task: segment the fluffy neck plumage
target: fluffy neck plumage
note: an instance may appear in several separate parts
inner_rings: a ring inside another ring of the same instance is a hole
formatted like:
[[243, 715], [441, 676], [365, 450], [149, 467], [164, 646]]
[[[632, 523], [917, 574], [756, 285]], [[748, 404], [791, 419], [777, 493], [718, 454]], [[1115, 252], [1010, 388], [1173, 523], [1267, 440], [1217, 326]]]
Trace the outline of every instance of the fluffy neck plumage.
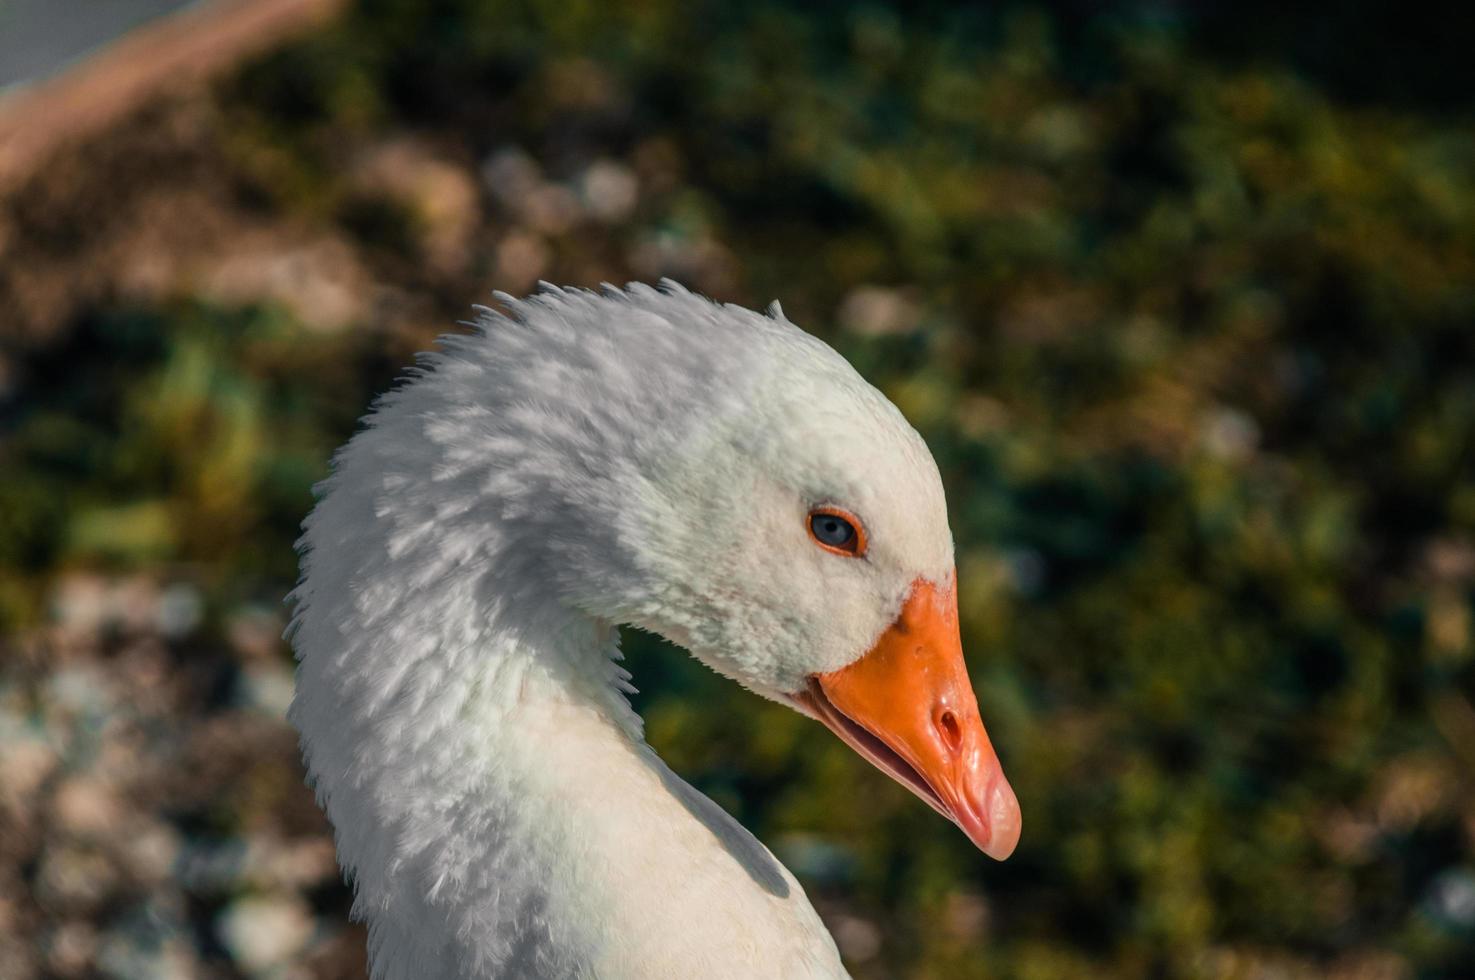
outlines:
[[[655, 759], [625, 698], [627, 676], [617, 663], [617, 635], [601, 608], [642, 609], [638, 533], [615, 507], [622, 494], [639, 493], [641, 455], [666, 451], [644, 433], [681, 436], [682, 391], [647, 409], [672, 418], [601, 419], [618, 411], [619, 371], [558, 376], [600, 347], [571, 327], [565, 337], [546, 323], [538, 337], [501, 322], [502, 334], [453, 340], [425, 373], [381, 402], [366, 428], [341, 451], [303, 536], [304, 558], [291, 637], [301, 663], [291, 718], [300, 731], [310, 776], [336, 830], [340, 860], [356, 884], [356, 914], [368, 921], [375, 978], [734, 976], [843, 977], [835, 950], [796, 883], [754, 838]], [[572, 414], [536, 399], [574, 383], [583, 385], [584, 411]], [[687, 363], [673, 375], [705, 383], [703, 364]], [[509, 363], [517, 375], [488, 376]]]
[[503, 537], [493, 524], [464, 518], [411, 532], [374, 502], [386, 485], [414, 494], [410, 473], [365, 473], [345, 457], [331, 490], [308, 524], [309, 569], [298, 592], [293, 641], [302, 658], [291, 718], [301, 732], [309, 772], [336, 831], [340, 861], [356, 883], [356, 914], [368, 922], [375, 976], [444, 978], [495, 975], [490, 968], [540, 960], [552, 967], [560, 950], [586, 948], [590, 938], [558, 933], [573, 922], [539, 913], [548, 864], [534, 843], [558, 830], [551, 818], [571, 819], [536, 782], [551, 718], [599, 732], [610, 745], [635, 744], [639, 724], [619, 693], [613, 630], [557, 607], [519, 583], [518, 564], [482, 547]]

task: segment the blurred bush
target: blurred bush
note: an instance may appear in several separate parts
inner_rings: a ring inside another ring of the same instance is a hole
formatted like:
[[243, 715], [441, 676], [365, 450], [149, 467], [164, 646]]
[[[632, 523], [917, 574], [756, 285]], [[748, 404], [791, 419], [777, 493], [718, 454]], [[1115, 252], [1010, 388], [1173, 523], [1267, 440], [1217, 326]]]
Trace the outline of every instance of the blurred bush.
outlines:
[[[831, 341], [902, 407], [932, 445], [949, 489], [967, 642], [983, 709], [1027, 815], [1020, 852], [996, 866], [833, 740], [635, 635], [628, 638], [652, 741], [672, 764], [772, 844], [805, 880], [859, 977], [1464, 977], [1475, 971], [1475, 689], [1470, 613], [1475, 590], [1475, 145], [1466, 105], [1447, 98], [1464, 57], [1427, 17], [1307, 20], [1262, 6], [962, 10], [940, 5], [479, 3], [466, 0], [366, 0], [338, 25], [248, 66], [213, 92], [175, 96], [60, 160], [1, 206], [0, 615], [10, 636], [0, 695], [0, 738], [33, 754], [32, 783], [0, 795], [10, 839], [0, 917], [39, 939], [4, 955], [55, 974], [158, 969], [160, 950], [200, 972], [270, 972], [289, 948], [317, 975], [356, 968], [332, 876], [263, 884], [248, 872], [120, 885], [84, 901], [36, 885], [81, 852], [112, 868], [127, 858], [51, 814], [77, 778], [112, 784], [146, 824], [197, 849], [239, 840], [322, 841], [277, 713], [288, 668], [273, 605], [294, 578], [293, 533], [331, 451], [402, 364], [494, 290], [672, 276], [718, 297], [758, 305], [778, 296], [791, 318]], [[145, 727], [190, 742], [205, 727], [268, 726], [209, 800], [79, 750], [64, 680], [80, 672], [112, 690], [157, 661], [178, 676]], [[148, 939], [129, 917], [138, 894], [178, 896]], [[1384, 89], [1356, 70], [1373, 56], [1410, 72]], [[239, 937], [272, 925], [294, 942], [265, 951]]]

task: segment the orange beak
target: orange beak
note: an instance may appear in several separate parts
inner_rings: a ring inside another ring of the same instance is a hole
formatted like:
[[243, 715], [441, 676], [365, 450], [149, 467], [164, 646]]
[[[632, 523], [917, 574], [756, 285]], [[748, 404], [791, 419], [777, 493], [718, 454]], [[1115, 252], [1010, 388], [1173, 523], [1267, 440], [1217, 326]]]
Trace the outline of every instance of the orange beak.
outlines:
[[807, 690], [795, 696], [801, 708], [821, 721], [850, 746], [960, 827], [981, 850], [999, 861], [1013, 853], [1021, 832], [1021, 812], [982, 722], [962, 654], [955, 593], [950, 583], [942, 590], [927, 580], [917, 579], [897, 619], [863, 658], [840, 670], [810, 677]]

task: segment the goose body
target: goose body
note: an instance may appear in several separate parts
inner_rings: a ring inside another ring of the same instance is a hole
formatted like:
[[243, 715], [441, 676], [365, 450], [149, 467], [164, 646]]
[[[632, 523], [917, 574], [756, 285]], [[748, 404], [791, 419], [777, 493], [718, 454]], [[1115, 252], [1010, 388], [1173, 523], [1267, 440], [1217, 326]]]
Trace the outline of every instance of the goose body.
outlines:
[[658, 632], [756, 692], [816, 717], [962, 827], [985, 851], [1002, 858], [1018, 838], [1018, 809], [983, 730], [956, 644], [952, 549], [938, 472], [919, 436], [841, 357], [782, 318], [714, 304], [670, 284], [593, 293], [551, 289], [524, 301], [502, 296], [510, 315], [484, 312], [473, 335], [445, 338], [402, 385], [382, 398], [338, 456], [305, 528], [291, 639], [300, 663], [291, 717], [368, 933], [373, 977], [385, 980], [479, 980], [485, 978], [845, 978], [836, 947], [794, 877], [749, 832], [667, 768], [644, 741], [617, 648], [620, 623]]

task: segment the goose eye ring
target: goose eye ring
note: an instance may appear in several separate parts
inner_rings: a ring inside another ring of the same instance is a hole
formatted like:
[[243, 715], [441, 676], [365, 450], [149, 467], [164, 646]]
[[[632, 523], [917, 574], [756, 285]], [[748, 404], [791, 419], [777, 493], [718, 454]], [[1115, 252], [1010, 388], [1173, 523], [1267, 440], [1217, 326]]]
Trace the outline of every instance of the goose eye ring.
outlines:
[[816, 544], [828, 551], [850, 557], [859, 557], [865, 554], [867, 541], [860, 522], [854, 515], [841, 508], [829, 506], [820, 506], [811, 510], [808, 517], [809, 534]]

